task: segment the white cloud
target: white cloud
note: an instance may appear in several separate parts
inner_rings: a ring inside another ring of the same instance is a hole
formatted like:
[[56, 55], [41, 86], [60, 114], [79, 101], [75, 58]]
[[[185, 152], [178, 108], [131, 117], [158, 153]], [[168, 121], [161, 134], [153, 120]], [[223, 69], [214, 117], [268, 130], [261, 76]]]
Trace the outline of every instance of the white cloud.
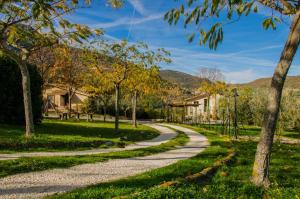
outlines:
[[[214, 53], [204, 52], [193, 50], [182, 49], [176, 48], [165, 48], [171, 52], [172, 56], [173, 63], [168, 66], [162, 67], [170, 69], [172, 68], [195, 75], [201, 67], [214, 67], [218, 68], [223, 71], [227, 82], [232, 83], [241, 83], [248, 82], [260, 77], [271, 76], [276, 63], [271, 60], [263, 58], [254, 57], [247, 55], [240, 55], [239, 52], [233, 53]], [[249, 51], [253, 52], [260, 49], [254, 49]], [[264, 47], [264, 49], [268, 50], [268, 47]]]
[[230, 83], [244, 83], [249, 82], [257, 78], [258, 77], [252, 69], [246, 69], [248, 70], [236, 71], [228, 72], [224, 72], [225, 77], [227, 82]]
[[147, 15], [148, 12], [147, 11], [143, 5], [140, 0], [129, 0], [129, 2], [134, 8], [138, 13], [144, 16]]
[[156, 13], [158, 14], [153, 14], [146, 17], [140, 18], [132, 18], [132, 19], [127, 17], [125, 18], [118, 19], [112, 22], [104, 23], [93, 24], [92, 26], [95, 28], [102, 28], [106, 29], [120, 26], [135, 25], [144, 23], [155, 20], [164, 18], [162, 13]]
[[247, 50], [240, 51], [235, 53], [231, 53], [232, 56], [240, 54], [249, 53], [258, 52], [271, 49], [275, 49], [283, 47], [283, 45], [271, 45], [269, 46], [264, 47], [260, 48]]

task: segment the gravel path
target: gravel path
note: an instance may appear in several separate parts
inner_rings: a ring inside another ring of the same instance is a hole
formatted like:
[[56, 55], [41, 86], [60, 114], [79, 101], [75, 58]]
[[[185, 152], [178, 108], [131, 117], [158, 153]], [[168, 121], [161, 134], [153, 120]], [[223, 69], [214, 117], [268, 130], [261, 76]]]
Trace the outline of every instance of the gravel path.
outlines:
[[[110, 181], [134, 175], [172, 164], [180, 160], [186, 159], [196, 155], [204, 150], [209, 144], [206, 138], [198, 133], [189, 129], [172, 125], [164, 125], [184, 132], [189, 136], [189, 141], [186, 145], [173, 150], [149, 156], [123, 159], [117, 159], [99, 163], [78, 165], [70, 168], [62, 169], [54, 169], [45, 171], [20, 174], [10, 176], [0, 179], [0, 198], [41, 198], [44, 196], [60, 192], [64, 192], [94, 184]], [[153, 127], [167, 134], [174, 134], [174, 131], [166, 127], [152, 124]]]
[[[52, 152], [24, 152], [9, 154], [0, 154], [0, 161], [3, 160], [9, 160], [16, 159], [22, 157], [43, 157], [48, 156], [46, 157], [61, 156], [70, 156], [89, 155], [102, 153], [117, 152], [117, 151], [130, 150], [144, 148], [151, 146], [154, 146], [159, 145], [166, 142], [175, 137], [176, 137], [177, 133], [173, 131], [171, 132], [161, 132], [161, 134], [155, 138], [151, 140], [146, 141], [138, 142], [134, 144], [128, 145], [124, 148], [118, 148], [98, 149], [84, 150], [78, 151], [74, 151]], [[155, 125], [151, 124], [143, 124], [150, 127], [155, 128]]]

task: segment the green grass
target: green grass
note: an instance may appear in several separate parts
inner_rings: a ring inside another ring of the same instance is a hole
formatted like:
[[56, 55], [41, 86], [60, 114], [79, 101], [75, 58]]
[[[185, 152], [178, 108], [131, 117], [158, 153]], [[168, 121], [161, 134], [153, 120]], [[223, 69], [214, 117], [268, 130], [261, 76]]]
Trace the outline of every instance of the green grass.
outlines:
[[[257, 136], [260, 134], [261, 128], [262, 127], [250, 125], [239, 125], [239, 135], [256, 136]], [[295, 130], [285, 130], [283, 131], [277, 131], [276, 134], [278, 136], [282, 136], [290, 138], [300, 139], [300, 132]], [[219, 124], [212, 124], [211, 123], [210, 128], [208, 124], [200, 124], [202, 125], [198, 125], [203, 128], [208, 129], [214, 130], [220, 133], [223, 132], [223, 127]], [[231, 131], [233, 134], [233, 129], [231, 126]]]
[[138, 128], [133, 128], [131, 124], [127, 123], [120, 123], [120, 133], [116, 134], [114, 131], [114, 123], [110, 122], [89, 122], [72, 120], [68, 121], [52, 120], [44, 120], [42, 123], [36, 126], [36, 131], [35, 136], [29, 139], [24, 137], [24, 128], [19, 126], [0, 124], [0, 153], [14, 152], [19, 151], [49, 151], [78, 150], [103, 147], [116, 147], [138, 141], [155, 138], [159, 133], [155, 130], [149, 127], [143, 125], [139, 125]]
[[[267, 198], [288, 198], [295, 199], [300, 197], [300, 146], [296, 145], [274, 144], [274, 146], [271, 160], [270, 177], [272, 184], [269, 190], [265, 190], [254, 186], [250, 183], [253, 162], [257, 143], [251, 141], [233, 142], [229, 142], [227, 138], [218, 136], [219, 133], [188, 126], [207, 136], [211, 143], [211, 147], [207, 149], [202, 153], [195, 157], [187, 160], [180, 161], [177, 163], [164, 168], [158, 169], [136, 176], [108, 183], [104, 183], [86, 188], [78, 189], [68, 193], [55, 195], [49, 198], [110, 198], [118, 196], [126, 196], [129, 198], [145, 198], [149, 199], [170, 198]], [[229, 165], [222, 166], [215, 174], [205, 181], [197, 183], [185, 183], [174, 187], [164, 188], [156, 186], [164, 181], [173, 180], [200, 171], [204, 168], [212, 165], [214, 161], [227, 155], [229, 148], [234, 148], [237, 154]]]
[[50, 169], [55, 168], [64, 168], [86, 163], [93, 163], [106, 161], [110, 159], [117, 159], [144, 156], [162, 152], [173, 149], [177, 146], [183, 145], [188, 141], [188, 137], [184, 133], [179, 132], [177, 136], [169, 141], [165, 143], [159, 145], [140, 149], [132, 150], [128, 150], [117, 152], [106, 153], [93, 155], [74, 156], [58, 157], [43, 157], [25, 158], [21, 158], [14, 160], [10, 160], [0, 161], [0, 177], [4, 177], [10, 175], [34, 171], [38, 171]]
[[[270, 178], [273, 184], [270, 189], [266, 191], [261, 188], [256, 187], [251, 184], [249, 180], [250, 179], [256, 146], [256, 143], [252, 142], [243, 142], [239, 143], [234, 143], [235, 147], [239, 152], [235, 158], [235, 162], [227, 166], [223, 166], [209, 181], [201, 184], [181, 184], [180, 186], [167, 188], [156, 188], [149, 190], [142, 191], [139, 195], [130, 197], [131, 198], [166, 198], [167, 195], [170, 198], [276, 198], [280, 199], [282, 198], [295, 199], [300, 197], [300, 168], [299, 164], [300, 158], [300, 146], [295, 146], [279, 145], [275, 144], [271, 163]], [[286, 158], [287, 156], [292, 158]]]

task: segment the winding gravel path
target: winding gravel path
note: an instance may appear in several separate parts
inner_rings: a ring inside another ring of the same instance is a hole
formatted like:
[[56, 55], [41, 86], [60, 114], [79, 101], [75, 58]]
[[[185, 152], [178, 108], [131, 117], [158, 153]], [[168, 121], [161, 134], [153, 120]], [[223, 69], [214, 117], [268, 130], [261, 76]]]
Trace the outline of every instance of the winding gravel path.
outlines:
[[[178, 147], [178, 149], [173, 150], [149, 156], [123, 159], [108, 160], [110, 161], [91, 164], [84, 164], [64, 169], [55, 169], [38, 172], [27, 173], [10, 176], [0, 179], [0, 198], [41, 198], [44, 196], [60, 192], [70, 191], [77, 188], [88, 186], [94, 184], [115, 180], [126, 177], [131, 176], [151, 170], [169, 165], [181, 160], [189, 158], [196, 155], [204, 150], [209, 144], [206, 138], [198, 133], [189, 129], [173, 125], [161, 124], [184, 132], [189, 138], [189, 142], [184, 146]], [[165, 134], [174, 134], [175, 132], [169, 128], [153, 124], [152, 127]]]
[[[128, 145], [124, 148], [118, 148], [98, 149], [84, 150], [78, 151], [74, 151], [52, 152], [24, 152], [9, 154], [0, 154], [0, 161], [3, 160], [11, 160], [23, 157], [46, 157], [61, 156], [72, 156], [89, 155], [103, 153], [115, 152], [120, 151], [138, 149], [153, 146], [159, 145], [166, 142], [175, 137], [176, 137], [177, 133], [173, 131], [171, 132], [161, 132], [160, 135], [155, 138], [154, 139], [140, 142], [137, 142], [133, 144]], [[155, 128], [155, 125], [151, 124], [143, 124], [150, 127]]]

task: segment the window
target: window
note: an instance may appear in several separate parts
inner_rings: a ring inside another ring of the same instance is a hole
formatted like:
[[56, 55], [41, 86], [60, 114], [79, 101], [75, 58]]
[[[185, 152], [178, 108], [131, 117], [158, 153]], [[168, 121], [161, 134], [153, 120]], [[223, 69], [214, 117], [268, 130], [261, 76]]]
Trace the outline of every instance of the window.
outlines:
[[61, 106], [67, 106], [69, 103], [68, 104], [69, 100], [69, 95], [67, 94], [63, 95], [61, 95], [61, 99], [62, 97], [61, 102]]

